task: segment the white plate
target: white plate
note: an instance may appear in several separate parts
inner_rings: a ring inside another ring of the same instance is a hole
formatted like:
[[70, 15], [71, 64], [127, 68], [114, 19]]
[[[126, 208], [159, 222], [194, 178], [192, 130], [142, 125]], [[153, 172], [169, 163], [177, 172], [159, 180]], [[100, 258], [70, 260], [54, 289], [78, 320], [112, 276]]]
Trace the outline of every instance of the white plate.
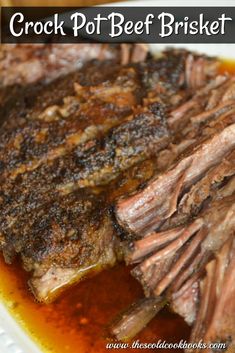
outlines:
[[[0, 303], [0, 353], [41, 353], [40, 349], [36, 345], [29, 336], [28, 336], [11, 316], [5, 306]], [[191, 1], [189, 5], [188, 0], [177, 1], [155, 1], [136, 1], [115, 3], [116, 6], [166, 6], [172, 7], [177, 6], [234, 6], [234, 0], [226, 0], [221, 3], [221, 1], [214, 0], [202, 1]], [[183, 46], [187, 49], [196, 51], [210, 55], [214, 55], [226, 58], [235, 59], [235, 44], [188, 44]], [[166, 46], [159, 44], [150, 45], [152, 51], [155, 52], [162, 50]], [[182, 43], [169, 46], [173, 47], [182, 47]], [[114, 4], [110, 4], [111, 7]]]

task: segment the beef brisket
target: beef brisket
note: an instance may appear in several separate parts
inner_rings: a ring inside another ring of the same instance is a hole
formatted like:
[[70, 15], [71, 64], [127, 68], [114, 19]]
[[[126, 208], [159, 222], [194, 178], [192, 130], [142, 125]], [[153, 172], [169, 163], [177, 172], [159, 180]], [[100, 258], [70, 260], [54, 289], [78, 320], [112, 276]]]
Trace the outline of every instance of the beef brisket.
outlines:
[[[100, 63], [96, 62], [85, 66], [82, 72], [75, 73], [39, 89], [35, 101], [25, 104], [20, 104], [15, 111], [10, 113], [1, 130], [0, 146], [1, 172], [1, 192], [0, 207], [2, 211], [0, 222], [0, 244], [7, 262], [12, 262], [16, 254], [20, 254], [25, 269], [32, 272], [31, 288], [39, 301], [50, 301], [64, 287], [104, 267], [111, 265], [121, 256], [119, 243], [109, 211], [111, 200], [121, 193], [132, 190], [154, 173], [155, 168], [152, 160], [158, 151], [165, 148], [171, 139], [166, 120], [165, 102], [178, 93], [178, 99], [170, 105], [173, 107], [184, 99], [184, 94], [179, 94], [184, 84], [182, 77], [186, 53], [167, 53], [164, 59], [151, 60], [141, 64], [113, 65], [111, 69], [106, 62]], [[130, 179], [136, 170], [135, 182]], [[98, 67], [99, 73], [93, 74]], [[156, 94], [164, 89], [164, 93]], [[152, 100], [148, 101], [150, 95]]]
[[[121, 340], [131, 338], [145, 326], [167, 302], [193, 327], [191, 340], [219, 341], [231, 344], [234, 340], [233, 278], [235, 213], [235, 110], [234, 77], [217, 74], [218, 61], [181, 50], [166, 51], [157, 59], [148, 57], [145, 46], [124, 44], [120, 46], [82, 44], [79, 48], [69, 44], [63, 54], [60, 45], [38, 46], [38, 51], [32, 55], [32, 46], [3, 48], [0, 64], [9, 66], [9, 74], [2, 73], [2, 85], [8, 86], [13, 83], [25, 85], [20, 95], [17, 90], [10, 97], [7, 88], [3, 96], [5, 121], [0, 130], [0, 247], [7, 263], [11, 263], [18, 254], [25, 270], [31, 272], [30, 286], [37, 300], [50, 302], [66, 287], [124, 258], [127, 263], [136, 264], [131, 273], [143, 284], [146, 297], [138, 302], [112, 326], [112, 334]], [[83, 62], [95, 58], [99, 60], [83, 64], [80, 70], [56, 79]], [[26, 75], [25, 67], [35, 70], [33, 78]], [[51, 68], [51, 59], [58, 53], [55, 65]], [[119, 197], [115, 210], [116, 221], [113, 212], [113, 203]], [[45, 74], [50, 66], [51, 70], [45, 85]], [[45, 58], [43, 66], [38, 65], [41, 57]], [[89, 55], [85, 55], [87, 48], [91, 49]], [[11, 108], [13, 99], [16, 104]], [[26, 85], [40, 81], [35, 85]]]
[[[172, 143], [176, 146], [180, 146], [182, 141], [186, 141], [186, 150], [179, 156], [178, 161], [157, 175], [136, 192], [119, 199], [116, 206], [116, 216], [119, 223], [132, 236], [123, 244], [125, 261], [129, 264], [138, 263], [131, 272], [142, 284], [146, 297], [155, 299], [166, 297], [175, 311], [184, 317], [188, 324], [193, 325], [191, 341], [196, 343], [201, 339], [205, 342], [226, 342], [227, 348], [235, 343], [234, 318], [235, 313], [229, 290], [223, 295], [221, 289], [225, 279], [232, 280], [233, 274], [232, 267], [224, 277], [224, 271], [228, 263], [233, 262], [234, 256], [232, 248], [235, 233], [235, 158], [235, 124], [234, 77], [219, 76], [214, 81], [202, 88], [188, 100], [171, 112], [168, 120], [169, 128], [173, 135]], [[119, 331], [125, 336], [124, 328], [129, 319], [127, 314], [124, 321], [120, 322]], [[169, 158], [168, 147], [165, 151], [161, 151], [163, 164]], [[224, 302], [228, 304], [230, 311], [225, 311]], [[223, 247], [232, 251], [226, 252]], [[225, 320], [221, 319], [224, 312]], [[221, 320], [221, 326], [217, 320]]]

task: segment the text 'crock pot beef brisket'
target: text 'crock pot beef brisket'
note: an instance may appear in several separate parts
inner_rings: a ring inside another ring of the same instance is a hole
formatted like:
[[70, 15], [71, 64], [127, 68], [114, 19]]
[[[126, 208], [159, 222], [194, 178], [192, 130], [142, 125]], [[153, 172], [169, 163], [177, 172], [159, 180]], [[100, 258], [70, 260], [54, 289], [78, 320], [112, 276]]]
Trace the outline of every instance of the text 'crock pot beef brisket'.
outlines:
[[[59, 71], [52, 70], [47, 82], [30, 85], [31, 79], [18, 76], [18, 67], [11, 58], [19, 55], [19, 65], [27, 66], [28, 57], [33, 66], [40, 55], [47, 58], [45, 65], [50, 64], [50, 56], [61, 47], [39, 47], [35, 57], [30, 46], [22, 54], [17, 46], [11, 50], [6, 47], [0, 67], [8, 67], [7, 60], [12, 62], [11, 75], [5, 75], [4, 85], [18, 83], [25, 86], [17, 97], [4, 88], [2, 113], [5, 121], [0, 130], [0, 247], [7, 263], [11, 263], [16, 256], [20, 256], [24, 268], [31, 273], [30, 286], [36, 298], [43, 302], [50, 302], [66, 287], [123, 259], [129, 264], [136, 264], [131, 273], [142, 283], [146, 297], [135, 304], [111, 329], [113, 335], [122, 340], [132, 337], [146, 325], [167, 302], [193, 326], [191, 340], [203, 339], [230, 343], [234, 342], [234, 305], [230, 289], [234, 276], [234, 250], [235, 140], [235, 79], [227, 74], [219, 74], [217, 60], [180, 50], [170, 50], [153, 59], [142, 45], [130, 45], [112, 46], [91, 44], [89, 58], [85, 53], [89, 45], [82, 44], [80, 49], [68, 46], [66, 50], [71, 51], [71, 70], [78, 69], [76, 60], [99, 59], [83, 64], [82, 69], [66, 75], [67, 64], [59, 66], [64, 54], [57, 54]], [[33, 82], [42, 81], [49, 66], [45, 66], [39, 76], [35, 75]], [[16, 103], [13, 108], [11, 103], [14, 98]]]

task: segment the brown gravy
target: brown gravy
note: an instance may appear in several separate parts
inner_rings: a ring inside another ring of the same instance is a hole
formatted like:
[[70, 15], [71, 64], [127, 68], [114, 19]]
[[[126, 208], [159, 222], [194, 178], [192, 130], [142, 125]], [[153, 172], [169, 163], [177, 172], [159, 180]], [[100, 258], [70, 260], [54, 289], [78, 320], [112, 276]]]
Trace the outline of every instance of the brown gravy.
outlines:
[[[135, 300], [142, 296], [142, 291], [140, 286], [135, 279], [133, 279], [129, 273], [129, 269], [122, 265], [117, 266], [112, 269], [104, 271], [98, 275], [71, 288], [52, 304], [44, 305], [35, 302], [32, 295], [28, 290], [27, 283], [27, 276], [17, 263], [12, 266], [6, 265], [1, 256], [0, 261], [0, 300], [4, 301], [12, 314], [26, 331], [46, 353], [96, 353], [107, 352], [106, 345], [108, 342], [106, 328], [113, 318]], [[142, 342], [156, 342], [160, 339], [169, 342], [177, 342], [183, 339], [187, 339], [189, 334], [189, 329], [182, 319], [166, 310], [159, 314], [137, 338]], [[123, 351], [137, 352], [141, 350], [128, 349]]]

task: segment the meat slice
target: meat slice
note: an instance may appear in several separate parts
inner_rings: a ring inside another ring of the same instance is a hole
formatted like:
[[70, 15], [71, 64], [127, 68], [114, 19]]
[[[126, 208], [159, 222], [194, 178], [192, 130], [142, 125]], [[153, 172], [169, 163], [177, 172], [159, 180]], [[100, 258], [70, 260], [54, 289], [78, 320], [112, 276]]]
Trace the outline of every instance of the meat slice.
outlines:
[[[170, 291], [177, 291], [183, 284], [195, 271], [199, 272], [207, 262], [211, 254], [219, 250], [227, 240], [233, 233], [235, 228], [234, 217], [235, 214], [234, 201], [235, 190], [232, 176], [226, 182], [228, 183], [222, 186], [218, 183], [211, 200], [203, 205], [201, 213], [193, 213], [184, 218], [184, 224], [178, 224], [176, 228], [172, 228], [171, 221], [162, 226], [166, 230], [155, 232], [151, 232], [140, 239], [129, 244], [129, 249], [125, 251], [126, 262], [131, 263], [140, 263], [132, 272], [135, 277], [140, 280], [145, 290], [146, 295], [162, 295], [167, 288], [171, 287]], [[234, 166], [234, 160], [231, 158], [231, 170]], [[192, 221], [190, 219], [197, 214], [197, 218]], [[209, 171], [208, 185], [211, 180]], [[186, 265], [191, 264], [190, 270]], [[221, 165], [223, 170], [223, 163], [222, 161]], [[233, 156], [233, 153], [229, 156]]]
[[191, 278], [177, 291], [173, 292], [171, 299], [171, 307], [173, 311], [183, 317], [185, 321], [186, 321], [188, 325], [192, 325], [195, 321], [197, 313], [199, 301], [199, 288], [198, 273], [195, 277], [195, 275]]
[[[1, 45], [0, 52], [0, 107], [1, 111], [0, 118], [0, 123], [6, 120], [6, 116], [10, 114], [18, 114], [20, 106], [22, 115], [22, 107], [31, 106], [34, 101], [40, 100], [40, 105], [44, 106], [49, 99], [56, 102], [60, 97], [61, 93], [60, 86], [64, 84], [63, 77], [68, 76], [68, 73], [72, 73], [67, 80], [67, 86], [71, 86], [71, 82], [74, 82], [74, 77], [83, 72], [84, 66], [89, 66], [93, 67], [93, 73], [90, 77], [95, 80], [98, 76], [104, 78], [104, 76], [119, 64], [137, 63], [145, 59], [148, 55], [148, 50], [147, 46], [139, 44], [118, 45], [100, 44], [91, 43], [91, 44], [82, 43], [80, 44], [11, 44]], [[106, 63], [106, 70], [99, 71], [99, 63]], [[47, 87], [49, 82], [58, 81], [51, 88]], [[56, 95], [54, 87], [58, 87]]]
[[[105, 81], [93, 86], [83, 86], [74, 80], [74, 87], [66, 96], [63, 90], [64, 96], [59, 104], [51, 104], [44, 106], [41, 105], [41, 100], [26, 111], [20, 112], [22, 116], [20, 120], [15, 116], [10, 116], [2, 127], [1, 144], [5, 149], [0, 152], [2, 163], [2, 171], [6, 173], [8, 169], [11, 174], [18, 175], [17, 166], [25, 164], [24, 171], [35, 169], [46, 161], [50, 161], [89, 140], [101, 137], [110, 129], [120, 123], [133, 112], [133, 109], [140, 101], [139, 95], [140, 83], [137, 70], [131, 69], [120, 69], [117, 67], [116, 77], [111, 81]], [[119, 93], [119, 100], [114, 98]], [[15, 147], [15, 153], [11, 152]], [[66, 85], [64, 89], [69, 90]]]
[[189, 100], [180, 105], [170, 113], [169, 124], [176, 134], [185, 134], [196, 135], [198, 132], [198, 128], [202, 124], [211, 120], [216, 120], [219, 115], [223, 116], [234, 111], [234, 78], [225, 74], [223, 75], [217, 75], [204, 86], [197, 90], [195, 92]]
[[[214, 260], [207, 264], [206, 269], [206, 276], [200, 280], [200, 299], [199, 308], [196, 315], [191, 335], [191, 341], [194, 342], [201, 340], [206, 343], [221, 343], [221, 351], [225, 350], [222, 344], [229, 350], [229, 346], [232, 350], [235, 343], [235, 317], [234, 294], [235, 294], [234, 281], [235, 241], [233, 235], [224, 245], [217, 254]], [[204, 349], [203, 352], [212, 352], [213, 350]]]
[[122, 45], [93, 44], [80, 43], [81, 44], [18, 44], [2, 45], [0, 52], [0, 87], [18, 84], [22, 85], [43, 81], [48, 82], [53, 80], [58, 77], [75, 70], [81, 68], [84, 62], [95, 59], [102, 60], [112, 60], [124, 64], [126, 64], [131, 61], [137, 62], [145, 59], [148, 52], [148, 48], [142, 45], [126, 45], [125, 49]]
[[[168, 171], [154, 179], [150, 181], [148, 185], [143, 190], [128, 198], [119, 200], [116, 209], [117, 218], [119, 222], [123, 227], [132, 232], [143, 235], [148, 233], [156, 229], [168, 218], [176, 211], [179, 198], [182, 194], [196, 182], [212, 167], [220, 163], [223, 159], [235, 146], [235, 124], [231, 124], [222, 131], [200, 145], [192, 151], [190, 155], [183, 158], [172, 168]], [[166, 198], [166, 194], [171, 196]]]
[[[113, 232], [112, 228], [108, 231], [106, 226], [99, 227], [96, 234], [90, 219], [95, 210], [94, 208], [89, 212], [84, 204], [86, 212], [79, 223], [75, 225], [73, 229], [79, 229], [87, 240], [84, 244], [79, 237], [78, 244], [73, 243], [72, 249], [66, 234], [65, 224], [71, 224], [73, 216], [78, 220], [84, 206], [76, 208], [76, 202], [73, 198], [75, 190], [87, 186], [103, 185], [119, 175], [121, 171], [126, 169], [148, 157], [159, 149], [164, 147], [168, 139], [168, 132], [160, 118], [148, 112], [139, 115], [131, 121], [116, 128], [109, 134], [102, 143], [89, 141], [87, 148], [75, 150], [73, 155], [66, 154], [65, 158], [59, 157], [51, 164], [47, 164], [25, 173], [25, 169], [21, 169], [17, 176], [11, 175], [12, 180], [5, 183], [2, 189], [2, 204], [1, 231], [6, 243], [2, 246], [6, 259], [10, 259], [8, 252], [13, 245], [14, 251], [21, 254], [26, 269], [31, 270], [49, 268], [51, 273], [53, 267], [62, 263], [64, 267], [71, 266], [73, 257], [77, 258], [77, 275], [79, 271], [78, 268], [83, 268], [83, 276], [88, 265], [90, 271], [92, 266], [81, 262], [83, 257], [94, 261], [95, 257], [91, 250], [92, 241], [96, 250], [103, 249], [102, 262], [105, 267], [105, 246], [110, 246], [114, 243], [109, 239], [105, 241], [107, 235]], [[38, 298], [46, 300], [44, 288], [43, 294], [38, 294], [39, 290], [35, 292]], [[93, 234], [96, 240], [100, 239], [104, 242], [102, 246], [93, 241]], [[31, 282], [35, 285], [39, 284], [42, 279]], [[20, 182], [14, 187], [16, 181], [23, 175]], [[77, 212], [75, 217], [71, 213], [73, 208]], [[58, 257], [58, 253], [63, 249], [63, 256]], [[54, 279], [53, 286], [59, 287]], [[68, 195], [69, 204], [65, 207]], [[73, 248], [76, 255], [70, 254]], [[66, 223], [60, 225], [61, 219]], [[78, 195], [78, 202], [82, 197]], [[31, 221], [27, 220], [30, 214]], [[38, 289], [44, 287], [38, 285]], [[24, 209], [28, 210], [26, 215]], [[84, 250], [79, 251], [79, 247]], [[61, 167], [64, 171], [63, 175]], [[55, 223], [51, 220], [55, 219]]]
[[216, 289], [215, 308], [210, 322], [207, 330], [205, 334], [205, 340], [209, 342], [224, 342], [228, 345], [234, 346], [235, 342], [235, 308], [234, 299], [235, 289], [234, 285], [235, 267], [235, 242], [233, 237], [233, 240], [227, 242], [216, 257], [216, 274], [218, 274], [218, 278], [216, 278]]
[[[225, 160], [223, 166], [219, 166], [222, 160], [234, 147], [234, 141], [235, 103], [233, 94], [234, 88], [234, 77], [218, 76], [216, 79], [195, 93], [191, 99], [187, 101], [181, 106], [170, 112], [170, 116], [168, 119], [169, 130], [173, 133], [173, 137], [172, 141], [179, 151], [183, 141], [187, 146], [187, 152], [183, 154], [175, 165], [149, 182], [147, 186], [137, 193], [127, 198], [123, 198], [117, 203], [116, 212], [119, 223], [127, 230], [136, 234], [143, 235], [162, 226], [162, 223], [169, 219], [177, 209], [178, 216], [183, 217], [186, 210], [187, 206], [182, 204], [187, 202], [186, 197], [184, 194], [196, 181], [197, 183], [198, 192], [202, 192], [201, 186], [206, 187], [206, 183], [211, 185], [221, 178], [221, 182], [226, 177], [226, 173], [233, 174], [229, 162], [226, 171]], [[159, 159], [159, 163], [164, 165], [166, 159], [174, 160], [174, 154], [167, 150], [161, 152]], [[215, 168], [210, 178], [214, 178], [214, 182], [206, 177], [207, 182], [203, 181], [203, 177], [210, 168]], [[195, 199], [197, 197], [196, 190], [192, 189], [191, 194], [187, 192], [187, 197]], [[204, 191], [208, 193], [204, 200], [208, 197], [212, 190]], [[165, 198], [165, 194], [171, 194], [170, 198]], [[216, 165], [219, 165], [218, 170], [215, 169]], [[218, 93], [215, 100], [215, 91]], [[201, 199], [198, 206], [204, 201]], [[233, 156], [230, 156], [232, 164]], [[202, 180], [199, 185], [198, 182], [201, 178]], [[180, 208], [183, 211], [179, 214]]]
[[[195, 276], [188, 280], [182, 288], [177, 292], [173, 294], [171, 305], [174, 311], [182, 315], [187, 322], [192, 326], [192, 330], [190, 340], [191, 343], [203, 342], [208, 345], [212, 343], [217, 345], [217, 348], [213, 349], [206, 348], [202, 349], [197, 349], [196, 352], [233, 351], [235, 336], [235, 324], [234, 319], [235, 315], [234, 300], [234, 288], [233, 284], [234, 280], [234, 236], [227, 240], [223, 246], [216, 255], [215, 259], [211, 260], [206, 266], [206, 274], [199, 277]], [[189, 349], [189, 352], [194, 351]]]
[[121, 341], [128, 341], [131, 339], [145, 327], [149, 322], [162, 308], [166, 303], [165, 299], [158, 297], [160, 298], [145, 298], [140, 300], [132, 305], [121, 317], [117, 318], [110, 328], [110, 332], [112, 336]]
[[[37, 161], [36, 167], [32, 160], [27, 166], [22, 165], [15, 171], [2, 176], [6, 181], [2, 191], [2, 201], [1, 205], [8, 220], [13, 211], [14, 217], [20, 214], [25, 208], [30, 209], [33, 203], [37, 203], [37, 208], [43, 204], [45, 199], [53, 198], [56, 194], [67, 194], [78, 188], [98, 186], [107, 184], [111, 180], [116, 178], [122, 171], [147, 158], [154, 154], [168, 143], [169, 135], [167, 129], [163, 121], [157, 116], [152, 113], [146, 112], [119, 126], [110, 131], [109, 135], [100, 141], [95, 139], [89, 141], [83, 145], [73, 148], [70, 153], [69, 148], [71, 146], [66, 146], [65, 154], [53, 155], [51, 159], [47, 158], [48, 163], [40, 165]], [[15, 186], [15, 180], [23, 174], [22, 181]], [[11, 200], [8, 199], [11, 194]]]
[[[146, 293], [153, 293], [160, 296], [169, 286], [176, 285], [177, 281], [183, 281], [179, 278], [189, 263], [195, 266], [191, 268], [193, 272], [198, 271], [204, 266], [211, 253], [219, 249], [232, 233], [234, 229], [234, 210], [234, 197], [226, 199], [222, 202], [215, 202], [204, 216], [203, 218], [200, 217], [184, 230], [178, 238], [167, 245], [161, 250], [156, 251], [148, 257], [135, 269], [132, 272], [143, 284]], [[201, 261], [193, 263], [195, 257], [199, 252]], [[152, 272], [151, 281], [149, 274], [154, 269], [154, 275]], [[191, 275], [190, 271], [186, 271], [189, 278]], [[183, 278], [184, 281], [188, 278]], [[163, 260], [165, 265], [163, 266]]]
[[[113, 264], [123, 256], [117, 235], [117, 226], [113, 221], [110, 210], [110, 204], [117, 195], [133, 190], [153, 175], [157, 167], [155, 163], [157, 152], [167, 147], [171, 139], [166, 120], [167, 109], [163, 103], [182, 89], [184, 83], [180, 77], [184, 67], [180, 64], [184, 57], [167, 54], [171, 63], [166, 71], [166, 58], [126, 66], [114, 65], [111, 69], [106, 62], [87, 64], [83, 71], [59, 80], [58, 84], [52, 83], [38, 91], [39, 95], [30, 104], [20, 105], [16, 111], [11, 113], [1, 129], [0, 144], [1, 175], [0, 220], [0, 245], [6, 261], [11, 263], [16, 255], [20, 255], [24, 268], [31, 272], [30, 287], [38, 300], [47, 302], [54, 299], [65, 287]], [[148, 104], [144, 101], [150, 93], [165, 88], [158, 102]], [[154, 62], [157, 79], [150, 84], [149, 79], [154, 73]], [[177, 74], [173, 63], [178, 62]], [[178, 103], [172, 101], [172, 108]], [[97, 67], [100, 71], [95, 74]]]
[[[21, 220], [22, 230], [21, 239], [10, 240], [14, 242], [14, 250], [20, 252], [24, 267], [28, 271], [33, 271], [33, 275], [29, 283], [30, 287], [38, 301], [50, 302], [62, 292], [66, 287], [98, 272], [107, 267], [113, 266], [120, 257], [119, 252], [119, 241], [117, 237], [111, 220], [108, 216], [108, 211], [105, 214], [104, 201], [101, 196], [99, 201], [95, 196], [86, 192], [84, 193], [77, 192], [52, 202], [48, 205], [44, 205], [44, 209], [33, 214], [30, 221], [26, 226], [26, 217]], [[9, 242], [5, 247], [9, 249]]]
[[235, 149], [230, 154], [226, 156], [222, 162], [218, 165], [210, 169], [205, 176], [191, 187], [189, 191], [184, 194], [178, 205], [177, 212], [164, 223], [162, 229], [175, 227], [181, 224], [181, 223], [189, 221], [193, 216], [196, 216], [203, 206], [206, 201], [216, 195], [216, 193], [221, 195], [227, 192], [223, 188], [226, 184], [228, 180], [230, 181], [226, 187], [227, 190], [231, 182], [230, 188], [232, 188], [232, 183], [233, 177], [235, 173]]
[[[105, 81], [110, 80], [112, 76], [115, 79], [117, 72], [120, 68], [120, 66], [112, 61], [108, 60], [104, 61], [95, 60], [84, 63], [81, 69], [59, 77], [48, 83], [41, 81], [35, 83], [27, 84], [23, 86], [19, 85], [7, 86], [0, 89], [0, 99], [1, 119], [1, 123], [7, 120], [15, 122], [17, 118], [22, 120], [28, 116], [41, 112], [46, 108], [53, 105], [61, 105], [63, 102], [63, 98], [74, 95], [74, 84], [79, 82], [81, 85], [92, 86], [98, 85]], [[56, 88], [56, 94], [55, 91], [55, 86]]]

